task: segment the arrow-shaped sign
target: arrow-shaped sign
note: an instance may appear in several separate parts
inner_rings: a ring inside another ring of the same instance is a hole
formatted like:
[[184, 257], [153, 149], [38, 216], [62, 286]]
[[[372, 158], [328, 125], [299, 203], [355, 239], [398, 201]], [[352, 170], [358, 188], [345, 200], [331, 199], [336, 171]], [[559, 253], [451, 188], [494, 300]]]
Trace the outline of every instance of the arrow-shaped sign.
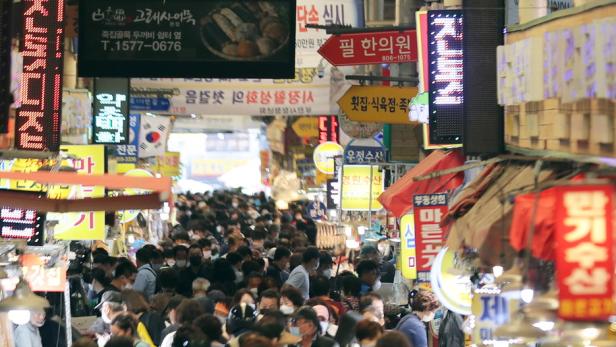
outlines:
[[417, 94], [417, 87], [396, 87], [374, 86], [352, 86], [338, 102], [341, 109], [347, 116], [350, 120], [362, 122], [374, 122], [392, 124], [411, 124], [408, 114], [411, 101]]
[[415, 30], [405, 30], [397, 31], [393, 30], [391, 31], [356, 33], [341, 34], [332, 36], [319, 48], [318, 53], [322, 56], [334, 66], [344, 66], [374, 64], [391, 63], [404, 63], [417, 61], [418, 54], [417, 47], [417, 39]]

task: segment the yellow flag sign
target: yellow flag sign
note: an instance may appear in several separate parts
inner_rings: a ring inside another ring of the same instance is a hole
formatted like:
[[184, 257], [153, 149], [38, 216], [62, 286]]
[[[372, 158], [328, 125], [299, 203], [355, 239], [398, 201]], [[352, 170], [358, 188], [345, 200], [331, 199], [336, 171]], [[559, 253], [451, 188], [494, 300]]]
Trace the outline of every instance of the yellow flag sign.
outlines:
[[417, 87], [398, 87], [376, 86], [352, 86], [338, 102], [341, 109], [347, 116], [350, 120], [362, 122], [374, 122], [392, 124], [412, 124], [409, 118], [409, 113], [411, 101], [418, 93]]

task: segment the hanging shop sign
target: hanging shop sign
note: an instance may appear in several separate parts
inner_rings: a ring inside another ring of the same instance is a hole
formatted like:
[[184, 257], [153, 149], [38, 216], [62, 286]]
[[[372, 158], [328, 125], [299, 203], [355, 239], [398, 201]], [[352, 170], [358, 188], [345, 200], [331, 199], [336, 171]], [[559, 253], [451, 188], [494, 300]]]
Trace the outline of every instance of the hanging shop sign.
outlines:
[[131, 96], [130, 99], [130, 110], [133, 111], [163, 112], [168, 112], [171, 105], [169, 99], [160, 97], [139, 97]]
[[119, 163], [134, 163], [137, 161], [139, 146], [140, 120], [141, 115], [137, 114], [130, 114], [129, 120], [128, 144], [122, 145], [112, 146], [115, 152], [114, 154], [117, 159]]
[[23, 38], [22, 42], [23, 70], [21, 81], [21, 105], [18, 110], [15, 122], [15, 147], [22, 150], [43, 151], [59, 151], [60, 139], [64, 42], [64, 1], [24, 1], [23, 6]]
[[[11, 172], [27, 173], [36, 172], [44, 166], [49, 164], [47, 160], [33, 159], [24, 159], [21, 158], [12, 160], [12, 164], [7, 164], [3, 166]], [[15, 190], [33, 192], [41, 192], [46, 191], [47, 187], [35, 181], [21, 180], [2, 180], [2, 186], [8, 186], [10, 190]]]
[[332, 180], [327, 180], [327, 208], [331, 210], [338, 209], [340, 205], [340, 184], [339, 180], [335, 179], [330, 179]]
[[470, 275], [465, 274], [456, 268], [456, 253], [445, 247], [440, 250], [434, 261], [432, 268], [430, 272], [430, 284], [440, 303], [448, 309], [458, 314], [467, 316], [472, 314], [472, 301], [471, 297], [472, 291], [472, 283], [470, 279]]
[[316, 51], [327, 41], [330, 36], [324, 29], [307, 28], [306, 25], [311, 24], [316, 24], [328, 26], [347, 26], [355, 28], [364, 27], [364, 5], [362, 0], [322, 0], [317, 2], [306, 0], [297, 0], [296, 15], [296, 43], [295, 47], [296, 55], [295, 67], [317, 67], [323, 58]]
[[614, 280], [613, 219], [613, 204], [614, 186], [607, 185], [590, 185], [557, 187], [556, 226], [556, 265], [560, 304], [558, 314], [561, 319], [577, 321], [602, 321], [614, 314], [613, 287]]
[[180, 152], [165, 152], [163, 156], [157, 157], [156, 166], [156, 172], [160, 174], [165, 177], [175, 177], [180, 175]]
[[364, 165], [344, 165], [342, 171], [341, 204], [342, 210], [349, 211], [377, 211], [382, 209], [382, 206], [377, 199], [384, 190], [384, 177], [378, 166]]
[[417, 49], [416, 34], [415, 30], [401, 30], [403, 31], [390, 30], [390, 31], [343, 34], [331, 36], [319, 49], [317, 52], [334, 66], [348, 66], [374, 64], [408, 63], [417, 61]]
[[45, 220], [45, 214], [34, 210], [16, 209], [9, 207], [0, 207], [0, 236], [4, 239], [22, 239], [27, 240], [28, 245], [42, 245]]
[[168, 137], [171, 129], [171, 120], [169, 117], [161, 116], [152, 116], [142, 115], [140, 119], [139, 142], [138, 156], [141, 158], [154, 157], [163, 155], [166, 150]]
[[435, 144], [457, 144], [462, 143], [464, 124], [464, 95], [463, 82], [464, 72], [463, 35], [464, 31], [463, 18], [463, 12], [458, 10], [428, 11], [428, 51], [429, 83], [430, 141]]
[[168, 113], [176, 115], [208, 114], [253, 116], [257, 115], [268, 116], [274, 115], [303, 116], [331, 114], [330, 99], [330, 70], [326, 68], [322, 76], [316, 67], [295, 69], [295, 76], [291, 79], [238, 79], [234, 80], [212, 79], [131, 79], [131, 87], [141, 90], [147, 93], [159, 90], [169, 90], [174, 93], [169, 96], [170, 108]]
[[0, 0], [0, 133], [4, 133], [8, 132], [9, 113], [11, 102], [11, 66], [12, 38], [11, 33], [11, 24], [13, 0]]
[[344, 160], [345, 164], [372, 164], [383, 163], [386, 158], [386, 151], [381, 143], [373, 139], [353, 139], [346, 147], [344, 151]]
[[129, 91], [129, 79], [125, 78], [97, 78], [94, 82], [94, 117], [92, 128], [92, 142], [95, 144], [101, 144], [116, 145], [129, 143], [129, 102], [130, 98]]
[[67, 265], [65, 260], [60, 258], [40, 255], [36, 254], [23, 254], [20, 258], [22, 276], [28, 283], [33, 291], [38, 292], [64, 292], [67, 279]]
[[[53, 229], [55, 239], [62, 240], [104, 240], [105, 236], [105, 213], [102, 211], [83, 211], [85, 212], [62, 213], [48, 213], [48, 219], [53, 220], [57, 220], [58, 224]], [[74, 168], [78, 174], [87, 175], [101, 175], [105, 174], [105, 146], [101, 145], [87, 145], [79, 146], [63, 145], [60, 149], [76, 159], [69, 159], [63, 164]], [[54, 199], [101, 198], [105, 196], [105, 188], [101, 186], [87, 187], [89, 186], [50, 186], [48, 193], [48, 197]]]
[[412, 280], [417, 278], [417, 264], [416, 249], [415, 226], [415, 222], [413, 214], [407, 214], [401, 218], [400, 222], [401, 252], [401, 274], [406, 279]]
[[429, 281], [428, 273], [430, 272], [436, 257], [445, 244], [445, 236], [443, 231], [439, 225], [443, 216], [447, 214], [448, 210], [447, 199], [447, 194], [443, 193], [436, 194], [414, 195], [413, 200], [417, 248], [417, 269], [420, 273], [419, 280]]
[[292, 128], [296, 135], [301, 138], [313, 138], [317, 137], [319, 133], [318, 130], [318, 119], [314, 117], [300, 117], [293, 123]]
[[154, 2], [143, 0], [127, 2], [123, 0], [106, 0], [102, 1], [79, 1], [79, 54], [78, 69], [80, 76], [121, 77], [159, 77], [278, 78], [292, 78], [295, 60], [295, 1], [272, 0], [258, 3], [246, 0], [236, 1], [232, 4], [224, 0], [206, 1], [186, 0]]
[[344, 152], [343, 147], [337, 143], [333, 142], [325, 142], [316, 147], [313, 153], [313, 157], [316, 168], [322, 173], [328, 175], [333, 175], [335, 171], [335, 163], [334, 158], [337, 156], [341, 156]]
[[91, 94], [88, 89], [63, 89], [61, 137], [63, 143], [77, 145], [85, 145], [89, 143], [90, 130], [92, 126], [92, 115], [93, 111]]
[[517, 313], [520, 304], [519, 299], [512, 298], [500, 294], [500, 289], [495, 287], [488, 286], [474, 291], [472, 301], [472, 313], [475, 317], [472, 338], [473, 342], [478, 345], [482, 345], [489, 341], [495, 341], [494, 331], [499, 327], [509, 323], [512, 319], [513, 315]]
[[330, 142], [340, 143], [339, 138], [339, 125], [337, 116], [318, 116], [318, 135], [319, 143]]
[[417, 87], [397, 87], [375, 86], [354, 86], [350, 88], [338, 102], [341, 109], [347, 116], [350, 120], [364, 122], [373, 122], [393, 124], [411, 124], [408, 116], [411, 99], [417, 95]]

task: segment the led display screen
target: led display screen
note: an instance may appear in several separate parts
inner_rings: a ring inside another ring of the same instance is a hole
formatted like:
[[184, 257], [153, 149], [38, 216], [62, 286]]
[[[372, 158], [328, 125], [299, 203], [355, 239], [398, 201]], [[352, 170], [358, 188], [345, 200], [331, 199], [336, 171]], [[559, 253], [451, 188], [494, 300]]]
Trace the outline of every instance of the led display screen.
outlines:
[[19, 149], [37, 151], [58, 151], [60, 144], [61, 113], [62, 103], [63, 54], [64, 42], [64, 1], [23, 0], [23, 28], [22, 39], [23, 71], [21, 81], [21, 106], [17, 113], [16, 120], [15, 146]]
[[462, 144], [464, 127], [464, 57], [463, 42], [464, 34], [463, 11], [457, 10], [428, 11], [428, 31], [429, 37], [428, 41], [429, 61], [429, 106], [430, 142], [436, 144]]
[[318, 120], [319, 142], [320, 143], [328, 142], [332, 142], [339, 143], [339, 125], [337, 116], [319, 116]]
[[6, 133], [8, 124], [10, 106], [12, 97], [10, 92], [11, 76], [10, 67], [11, 59], [11, 13], [13, 0], [0, 0], [0, 133]]
[[0, 207], [0, 237], [4, 239], [20, 239], [27, 240], [29, 245], [42, 245], [45, 219], [45, 214], [32, 210], [17, 209], [9, 207]]
[[80, 76], [95, 77], [185, 77], [248, 78], [293, 78], [295, 57], [295, 14], [296, 2], [292, 0], [270, 0], [264, 1], [242, 0], [235, 1], [219, 0], [204, 1], [198, 0], [153, 1], [149, 0], [81, 0], [79, 8], [79, 49], [78, 72]]
[[95, 144], [107, 144], [114, 145], [127, 144], [129, 140], [129, 102], [130, 98], [129, 91], [129, 79], [125, 78], [96, 78], [94, 85], [94, 106], [92, 132], [92, 142]]

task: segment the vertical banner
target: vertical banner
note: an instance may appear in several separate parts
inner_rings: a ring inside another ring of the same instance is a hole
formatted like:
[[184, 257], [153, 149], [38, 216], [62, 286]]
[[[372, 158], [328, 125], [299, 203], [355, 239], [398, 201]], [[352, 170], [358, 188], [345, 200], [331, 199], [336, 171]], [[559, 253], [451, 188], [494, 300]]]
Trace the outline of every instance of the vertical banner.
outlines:
[[62, 105], [62, 87], [64, 43], [64, 1], [23, 0], [23, 35], [22, 39], [23, 71], [21, 85], [21, 104], [16, 117], [16, 124], [15, 147], [22, 150], [43, 151], [58, 151], [60, 146], [61, 111]]
[[406, 279], [417, 279], [417, 274], [416, 245], [414, 216], [411, 214], [407, 214], [401, 218], [400, 222], [401, 252], [401, 274]]
[[417, 254], [417, 270], [419, 273], [419, 280], [429, 281], [429, 273], [436, 257], [443, 247], [445, 243], [444, 233], [439, 224], [448, 211], [447, 198], [447, 194], [443, 193], [436, 194], [416, 195], [413, 198], [415, 225], [416, 250]]
[[13, 0], [0, 0], [0, 133], [6, 133], [8, 130], [9, 112], [11, 103], [11, 93], [10, 89], [11, 81], [11, 50], [12, 43], [11, 28], [12, 6]]
[[94, 110], [92, 130], [92, 142], [95, 144], [103, 144], [114, 145], [127, 144], [129, 141], [129, 113], [130, 87], [128, 78], [97, 78], [94, 82]]
[[[91, 211], [87, 212], [77, 212], [71, 213], [53, 214], [53, 219], [57, 219], [58, 223], [54, 229], [55, 238], [59, 240], [103, 240], [105, 237], [105, 213], [102, 211]], [[63, 145], [60, 149], [77, 158], [67, 160], [66, 165], [73, 167], [79, 174], [90, 175], [103, 175], [105, 172], [105, 147], [102, 145], [93, 145], [75, 146]], [[105, 197], [105, 188], [101, 186], [90, 187], [82, 186], [54, 186], [49, 189], [48, 195], [50, 198], [61, 199]], [[47, 218], [52, 219], [50, 212]]]
[[614, 312], [614, 272], [613, 201], [614, 187], [610, 185], [586, 185], [582, 186], [557, 187], [556, 226], [557, 243], [556, 250], [556, 265], [560, 304], [559, 317], [564, 320], [583, 321], [598, 321], [607, 320]]
[[337, 116], [318, 116], [318, 126], [319, 136], [318, 134], [319, 143], [330, 142], [340, 143], [339, 138], [339, 125]]
[[342, 176], [341, 209], [347, 211], [377, 211], [383, 208], [381, 204], [377, 199], [384, 190], [384, 177], [378, 166], [364, 165], [343, 165]]
[[129, 129], [128, 144], [124, 145], [118, 145], [114, 147], [115, 151], [115, 155], [118, 159], [118, 163], [134, 163], [137, 161], [139, 145], [140, 119], [140, 114], [131, 114], [129, 118]]

